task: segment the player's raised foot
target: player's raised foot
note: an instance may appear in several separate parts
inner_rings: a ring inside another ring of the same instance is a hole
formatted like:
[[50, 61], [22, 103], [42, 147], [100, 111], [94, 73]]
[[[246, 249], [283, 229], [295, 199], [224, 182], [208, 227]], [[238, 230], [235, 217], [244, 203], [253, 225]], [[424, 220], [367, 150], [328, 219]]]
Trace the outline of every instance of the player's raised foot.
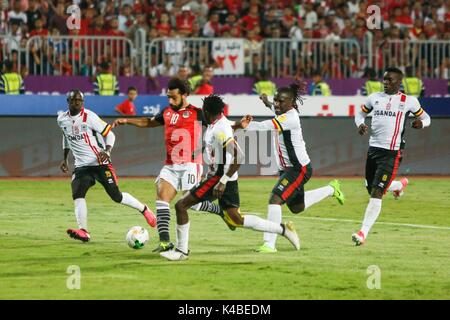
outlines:
[[272, 248], [267, 245], [268, 244], [263, 244], [263, 245], [256, 249], [255, 248], [255, 252], [262, 253], [276, 253], [277, 251], [277, 249], [276, 248]]
[[332, 197], [336, 198], [338, 202], [342, 205], [344, 204], [345, 200], [345, 196], [343, 192], [341, 191], [340, 187], [340, 183], [339, 181], [335, 179], [336, 180], [332, 180], [329, 184], [334, 190]]
[[353, 234], [352, 236], [352, 240], [355, 244], [356, 246], [360, 246], [364, 244], [365, 242], [365, 236], [363, 232], [362, 231], [358, 231], [358, 232]]
[[146, 220], [149, 225], [153, 228], [155, 228], [157, 223], [157, 220], [154, 214], [150, 208], [146, 205], [145, 206], [144, 210], [142, 213]]
[[401, 178], [400, 181], [402, 185], [402, 188], [399, 190], [395, 190], [392, 192], [395, 200], [399, 200], [397, 199], [402, 196], [407, 185], [408, 185], [409, 181], [407, 178]]
[[172, 250], [161, 252], [160, 255], [168, 260], [173, 261], [180, 261], [187, 260], [188, 258], [188, 253], [185, 253], [181, 251], [178, 249], [172, 249]]
[[69, 229], [68, 228], [67, 233], [71, 238], [79, 240], [83, 242], [87, 242], [90, 241], [90, 234], [84, 229]]
[[283, 236], [288, 239], [295, 248], [297, 250], [301, 249], [300, 248], [300, 240], [297, 233], [294, 225], [292, 221], [288, 221], [288, 222], [283, 224], [284, 228]]
[[171, 242], [160, 242], [158, 246], [152, 251], [155, 252], [165, 252], [174, 249], [174, 244]]
[[222, 212], [221, 216], [223, 220], [228, 227], [231, 231], [233, 231], [237, 228], [232, 224], [232, 221], [230, 217], [229, 217], [227, 213], [224, 213]]

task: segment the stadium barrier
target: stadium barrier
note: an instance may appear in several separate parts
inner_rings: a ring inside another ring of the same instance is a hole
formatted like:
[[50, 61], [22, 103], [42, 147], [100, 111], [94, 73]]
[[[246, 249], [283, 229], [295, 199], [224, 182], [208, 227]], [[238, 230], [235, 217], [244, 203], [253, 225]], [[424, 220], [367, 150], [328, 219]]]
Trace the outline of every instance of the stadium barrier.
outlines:
[[[0, 95], [0, 116], [54, 116], [67, 109], [66, 95], [22, 95], [18, 96]], [[365, 102], [366, 98], [362, 96], [342, 97], [318, 97], [306, 96], [304, 103], [299, 109], [302, 116], [353, 116], [355, 112]], [[229, 116], [242, 116], [248, 114], [256, 116], [268, 116], [272, 115], [271, 111], [264, 106], [257, 95], [223, 95], [225, 101], [228, 105], [227, 112]], [[85, 106], [102, 116], [114, 116], [118, 114], [113, 109], [126, 98], [123, 96], [103, 96], [85, 95]], [[138, 116], [153, 116], [167, 106], [167, 97], [162, 95], [140, 95], [134, 102]], [[432, 116], [450, 116], [449, 98], [424, 98], [419, 100], [426, 111]], [[197, 107], [202, 105], [201, 96], [189, 96], [188, 101]]]
[[26, 66], [31, 75], [93, 75], [98, 61], [106, 60], [112, 62], [113, 69], [118, 76], [125, 67], [132, 74], [148, 75], [151, 69], [164, 63], [166, 57], [175, 68], [181, 64], [200, 67], [214, 63], [218, 65], [217, 74], [238, 75], [252, 75], [254, 71], [264, 69], [273, 77], [297, 76], [302, 78], [310, 76], [313, 69], [320, 69], [327, 78], [338, 78], [361, 77], [365, 67], [373, 67], [380, 73], [385, 67], [394, 65], [403, 67], [411, 65], [414, 73], [418, 72], [421, 77], [437, 79], [448, 79], [448, 66], [450, 56], [450, 40], [390, 40], [374, 43], [373, 37], [368, 34], [360, 41], [353, 39], [344, 39], [336, 40], [304, 38], [300, 40], [293, 38], [288, 39], [268, 38], [259, 41], [250, 41], [244, 38], [155, 38], [148, 43], [145, 32], [139, 28], [133, 38], [104, 36], [34, 36], [28, 39], [25, 46], [12, 36], [0, 36], [0, 52], [2, 60], [10, 56], [12, 50], [18, 50], [18, 72], [23, 66], [21, 60], [26, 60]]
[[114, 73], [118, 75], [123, 68], [129, 68], [129, 72], [133, 75], [137, 64], [135, 60], [137, 56], [135, 51], [135, 47], [132, 41], [125, 37], [107, 36], [109, 37], [91, 36], [33, 36], [27, 40], [25, 49], [26, 55], [26, 65], [30, 74], [37, 75], [81, 75], [90, 76], [95, 75], [98, 63], [105, 61], [110, 62]]
[[408, 41], [402, 40], [388, 40], [381, 43], [376, 49], [374, 54], [375, 68], [378, 73], [382, 72], [386, 66], [412, 66], [414, 75], [418, 73], [421, 77], [434, 78], [441, 78], [448, 79], [450, 76], [448, 66], [450, 62], [450, 41], [446, 40], [412, 40]]

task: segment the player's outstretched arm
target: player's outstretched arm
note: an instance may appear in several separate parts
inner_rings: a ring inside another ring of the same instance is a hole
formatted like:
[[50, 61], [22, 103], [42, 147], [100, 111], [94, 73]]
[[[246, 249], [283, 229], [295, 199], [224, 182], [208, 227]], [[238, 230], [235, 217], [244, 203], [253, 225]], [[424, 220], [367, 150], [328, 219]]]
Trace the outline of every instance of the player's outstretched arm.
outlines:
[[114, 128], [120, 125], [132, 125], [138, 127], [144, 128], [149, 127], [154, 127], [161, 126], [161, 123], [156, 120], [155, 117], [149, 118], [143, 117], [141, 118], [119, 118], [114, 121], [112, 125], [113, 129]]
[[246, 129], [251, 121], [253, 120], [253, 117], [250, 115], [246, 115], [238, 122], [234, 122], [231, 124], [234, 131], [235, 131], [239, 129]]

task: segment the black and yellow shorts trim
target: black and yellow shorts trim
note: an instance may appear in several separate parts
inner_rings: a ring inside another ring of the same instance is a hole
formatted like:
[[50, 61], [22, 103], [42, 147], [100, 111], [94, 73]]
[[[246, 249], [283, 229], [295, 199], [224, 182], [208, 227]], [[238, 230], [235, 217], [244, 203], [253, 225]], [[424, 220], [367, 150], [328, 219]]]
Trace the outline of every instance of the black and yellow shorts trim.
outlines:
[[116, 175], [115, 170], [111, 164], [106, 165], [90, 166], [75, 168], [73, 173], [72, 180], [72, 193], [73, 199], [84, 198], [89, 188], [95, 185], [96, 181], [102, 184], [102, 185], [110, 196], [116, 198], [121, 197], [120, 192], [118, 186], [118, 179]]
[[366, 170], [365, 174], [366, 182], [366, 187], [370, 195], [374, 187], [375, 188], [379, 188], [385, 193], [396, 176], [400, 164], [402, 159], [401, 150], [390, 150], [374, 147], [369, 147], [366, 163]]
[[[190, 194], [192, 195], [200, 201], [212, 201], [216, 199], [213, 195], [213, 191], [215, 186], [220, 182], [221, 176], [215, 175], [208, 178], [204, 180], [196, 187], [190, 190]], [[224, 192], [222, 196], [219, 200], [219, 204], [221, 208], [225, 210], [229, 208], [240, 208], [240, 201], [238, 185], [238, 180], [234, 181], [228, 181]]]
[[272, 190], [272, 194], [278, 195], [283, 201], [283, 203], [304, 203], [304, 185], [308, 182], [312, 175], [312, 168], [310, 164], [300, 167], [295, 167], [287, 168], [281, 172], [279, 179], [277, 183]]

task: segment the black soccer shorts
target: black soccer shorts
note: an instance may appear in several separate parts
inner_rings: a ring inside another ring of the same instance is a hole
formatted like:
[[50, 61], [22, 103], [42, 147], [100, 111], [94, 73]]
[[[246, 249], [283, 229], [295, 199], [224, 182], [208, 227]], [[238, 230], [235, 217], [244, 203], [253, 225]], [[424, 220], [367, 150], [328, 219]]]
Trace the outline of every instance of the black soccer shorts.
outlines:
[[75, 169], [72, 176], [72, 195], [73, 199], [81, 198], [85, 198], [85, 196], [90, 187], [96, 184], [94, 183], [97, 181], [102, 184], [105, 190], [111, 198], [113, 200], [120, 203], [122, 200], [122, 195], [119, 189], [117, 177], [114, 169], [112, 165], [108, 164], [109, 165], [88, 166], [76, 168]]
[[[221, 176], [215, 175], [209, 177], [204, 180], [196, 187], [190, 190], [190, 194], [200, 201], [212, 201], [216, 199], [213, 195], [213, 191], [215, 186], [220, 182]], [[225, 190], [222, 196], [219, 200], [219, 204], [221, 208], [225, 210], [231, 208], [240, 208], [240, 201], [238, 185], [238, 180], [235, 181], [228, 181], [226, 185]]]
[[369, 147], [367, 156], [365, 177], [366, 181], [366, 187], [370, 195], [374, 187], [375, 188], [379, 188], [383, 191], [383, 195], [387, 191], [391, 183], [395, 178], [397, 174], [398, 168], [401, 162], [402, 158], [401, 150], [391, 150], [375, 147]]
[[291, 167], [287, 168], [281, 172], [279, 179], [272, 191], [272, 194], [276, 194], [282, 199], [283, 203], [292, 204], [304, 204], [304, 185], [308, 182], [312, 175], [312, 168], [310, 164], [299, 167]]

